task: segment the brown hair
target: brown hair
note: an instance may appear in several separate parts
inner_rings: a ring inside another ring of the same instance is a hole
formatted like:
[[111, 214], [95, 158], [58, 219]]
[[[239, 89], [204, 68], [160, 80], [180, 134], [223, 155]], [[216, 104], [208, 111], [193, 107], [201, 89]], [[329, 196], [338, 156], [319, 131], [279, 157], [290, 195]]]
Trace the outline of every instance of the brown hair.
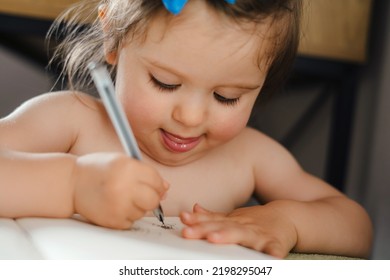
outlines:
[[[149, 21], [158, 13], [164, 12], [169, 16], [169, 12], [165, 10], [161, 0], [88, 0], [75, 5], [57, 19], [48, 34], [49, 39], [61, 40], [54, 53], [51, 63], [58, 64], [61, 69], [61, 78], [66, 79], [71, 89], [83, 90], [87, 89], [91, 82], [88, 71], [88, 64], [93, 61], [105, 64], [105, 56], [102, 42], [110, 42], [110, 49], [116, 50], [127, 36], [140, 36], [146, 33]], [[261, 22], [266, 18], [271, 18], [274, 24], [278, 24], [278, 31], [274, 41], [270, 66], [262, 91], [272, 93], [283, 84], [293, 64], [297, 50], [299, 39], [299, 27], [301, 11], [301, 0], [237, 0], [235, 4], [229, 4], [223, 0], [205, 0], [210, 6], [237, 21], [248, 21]], [[105, 17], [109, 26], [109, 32], [104, 32], [101, 24], [97, 16], [99, 5], [105, 5]], [[113, 76], [115, 76], [115, 66], [108, 65]]]

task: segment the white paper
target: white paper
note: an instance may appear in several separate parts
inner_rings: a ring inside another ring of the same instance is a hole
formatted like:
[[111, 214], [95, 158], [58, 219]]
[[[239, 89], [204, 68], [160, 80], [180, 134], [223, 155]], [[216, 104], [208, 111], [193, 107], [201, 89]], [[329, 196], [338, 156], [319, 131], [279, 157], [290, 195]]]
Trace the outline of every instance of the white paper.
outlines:
[[0, 218], [0, 259], [4, 260], [25, 259], [23, 260], [32, 259], [43, 259], [39, 252], [34, 246], [29, 236], [28, 232], [24, 231], [13, 219]]
[[134, 223], [130, 230], [114, 230], [90, 224], [76, 218], [68, 219], [23, 218], [16, 220], [22, 229], [27, 232], [35, 248], [44, 259], [72, 259], [76, 260], [85, 259], [136, 259], [140, 260], [155, 259], [180, 259], [184, 260], [195, 259], [273, 259], [271, 256], [236, 245], [222, 245], [212, 244], [203, 240], [191, 240], [182, 238], [180, 232], [183, 226], [178, 217], [165, 217], [165, 223], [168, 228], [162, 228], [160, 222], [154, 217], [146, 217]]

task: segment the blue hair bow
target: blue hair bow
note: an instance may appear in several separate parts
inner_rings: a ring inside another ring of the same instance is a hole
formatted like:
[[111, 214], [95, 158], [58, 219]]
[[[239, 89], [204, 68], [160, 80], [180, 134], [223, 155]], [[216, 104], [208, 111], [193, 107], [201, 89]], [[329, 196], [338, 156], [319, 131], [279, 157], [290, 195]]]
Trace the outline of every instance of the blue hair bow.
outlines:
[[[162, 0], [163, 3], [166, 9], [173, 14], [176, 15], [180, 13], [187, 2], [189, 0]], [[234, 4], [235, 2], [235, 0], [226, 0], [224, 1], [230, 4]]]

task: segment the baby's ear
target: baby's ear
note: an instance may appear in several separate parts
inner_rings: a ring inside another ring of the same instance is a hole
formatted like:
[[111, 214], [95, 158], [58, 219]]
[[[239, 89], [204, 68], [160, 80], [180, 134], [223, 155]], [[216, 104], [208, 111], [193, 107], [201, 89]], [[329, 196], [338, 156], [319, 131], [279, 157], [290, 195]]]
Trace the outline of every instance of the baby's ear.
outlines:
[[108, 21], [106, 17], [107, 11], [107, 6], [103, 4], [99, 6], [98, 11], [98, 15], [104, 34], [105, 39], [104, 40], [104, 51], [106, 62], [112, 65], [115, 65], [117, 61], [117, 50], [114, 46], [113, 42], [109, 35], [111, 27], [110, 26]]

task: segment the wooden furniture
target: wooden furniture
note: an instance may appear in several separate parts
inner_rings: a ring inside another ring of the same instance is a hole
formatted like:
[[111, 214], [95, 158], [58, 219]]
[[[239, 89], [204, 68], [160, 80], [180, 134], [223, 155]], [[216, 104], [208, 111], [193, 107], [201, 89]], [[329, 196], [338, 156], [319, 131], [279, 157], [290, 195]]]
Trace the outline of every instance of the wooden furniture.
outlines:
[[15, 0], [0, 0], [0, 12], [6, 14], [19, 16], [26, 17], [32, 17], [34, 18], [51, 20], [55, 18], [58, 14], [72, 4], [80, 1], [76, 0]]
[[369, 27], [372, 4], [373, 0], [304, 0], [304, 11], [302, 23], [301, 43], [299, 50], [301, 54], [316, 57], [335, 59], [339, 60], [363, 63], [367, 58], [367, 44], [369, 33]]

